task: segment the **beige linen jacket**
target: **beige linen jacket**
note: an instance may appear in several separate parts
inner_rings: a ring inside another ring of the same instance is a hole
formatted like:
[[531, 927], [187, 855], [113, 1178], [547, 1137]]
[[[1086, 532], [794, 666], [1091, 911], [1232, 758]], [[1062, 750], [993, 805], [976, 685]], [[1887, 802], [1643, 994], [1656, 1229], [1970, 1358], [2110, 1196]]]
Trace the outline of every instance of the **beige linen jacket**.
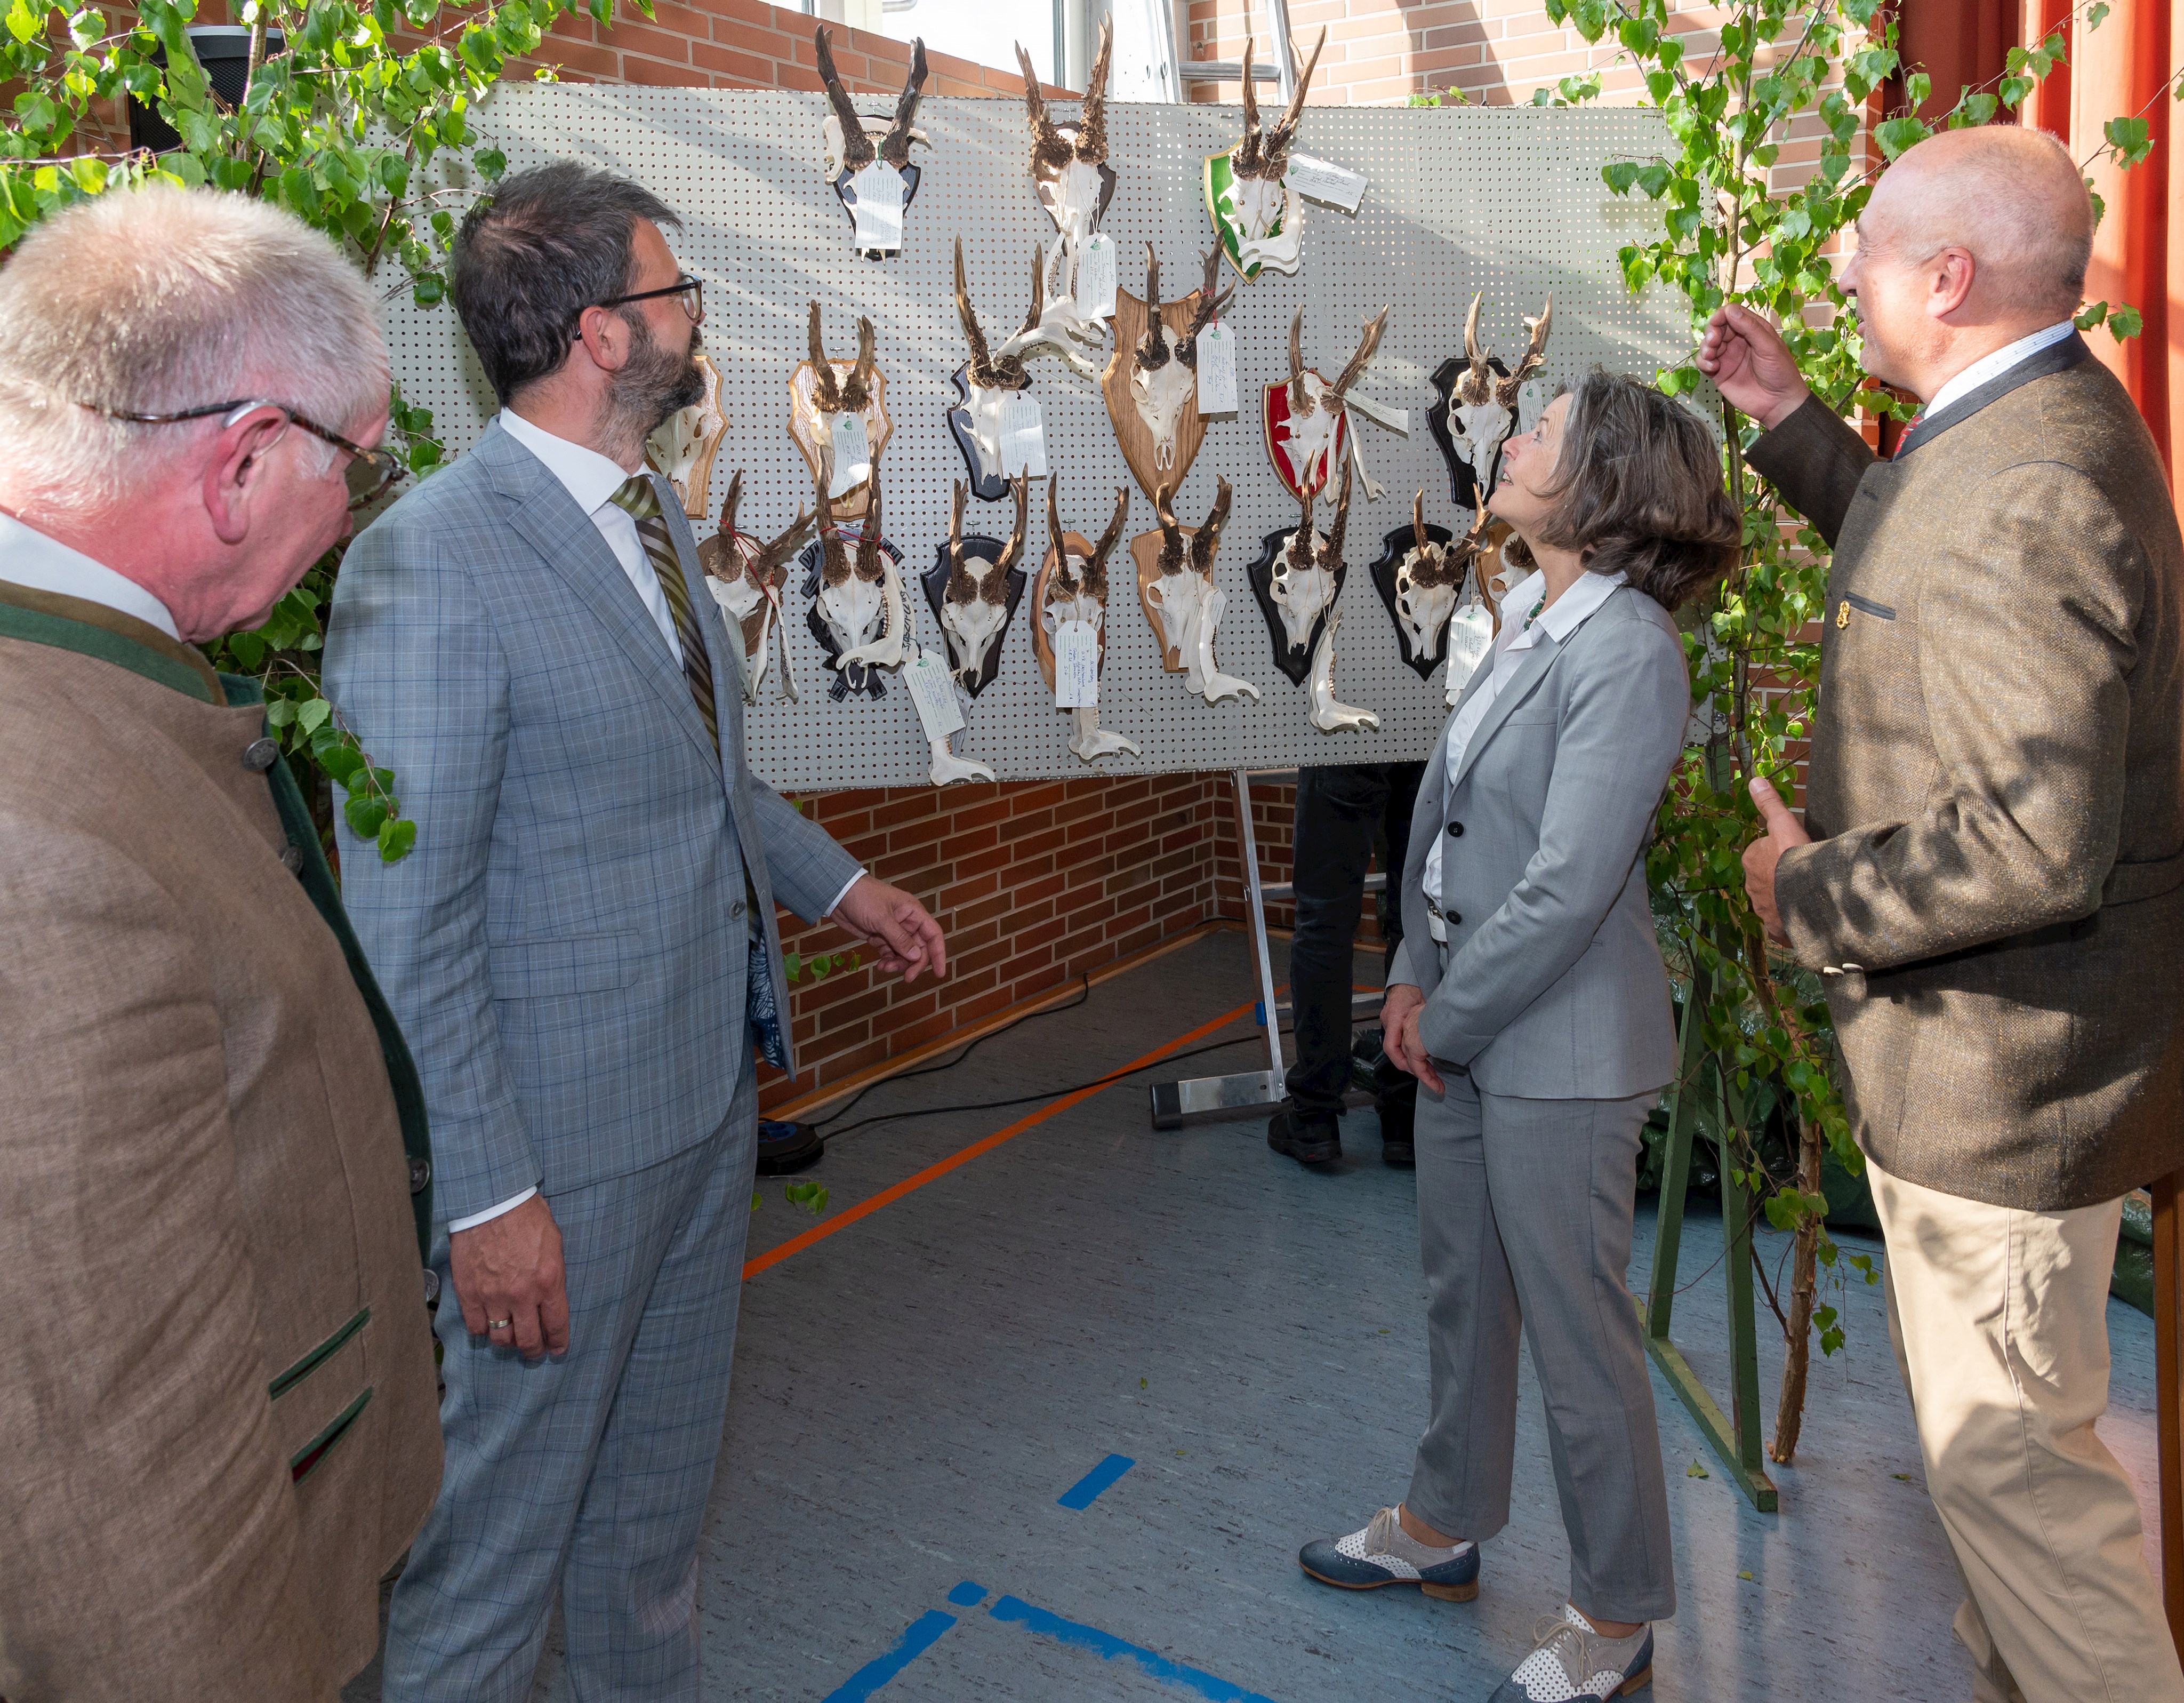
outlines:
[[435, 1375], [403, 1141], [379, 1042], [338, 943], [281, 857], [287, 844], [263, 772], [243, 757], [261, 734], [261, 708], [226, 706], [203, 659], [138, 621], [72, 600], [14, 591], [6, 601], [14, 630], [56, 614], [163, 657], [174, 685], [53, 643], [0, 635], [0, 1695], [10, 1703], [201, 1703], [213, 1698], [330, 1700], [376, 1648], [378, 1579], [408, 1545], [436, 1494], [442, 1463]]
[[1785, 853], [1775, 877], [1779, 906], [1797, 957], [1825, 972], [1857, 1139], [1891, 1174], [1953, 1195], [2025, 1210], [2058, 1210], [2107, 1201], [2184, 1164], [2184, 1059], [2177, 1030], [2184, 996], [2184, 548], [2156, 448], [2128, 394], [2073, 334], [1929, 418], [1893, 461], [1879, 462], [1848, 425], [1813, 400], [1755, 443], [1747, 457], [1834, 546], [1805, 807], [1814, 845]]

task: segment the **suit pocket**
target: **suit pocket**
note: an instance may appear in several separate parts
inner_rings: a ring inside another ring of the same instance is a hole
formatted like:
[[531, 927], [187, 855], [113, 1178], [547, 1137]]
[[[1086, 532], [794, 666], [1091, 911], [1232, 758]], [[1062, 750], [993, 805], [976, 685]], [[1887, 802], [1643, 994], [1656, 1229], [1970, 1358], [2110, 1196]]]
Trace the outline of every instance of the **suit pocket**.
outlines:
[[635, 980], [637, 935], [628, 933], [579, 935], [503, 943], [489, 946], [490, 967], [495, 997], [501, 999], [543, 998], [628, 987]]
[[1851, 609], [1881, 619], [1892, 621], [1897, 618], [1897, 611], [1892, 607], [1854, 594], [1845, 593], [1841, 600]]

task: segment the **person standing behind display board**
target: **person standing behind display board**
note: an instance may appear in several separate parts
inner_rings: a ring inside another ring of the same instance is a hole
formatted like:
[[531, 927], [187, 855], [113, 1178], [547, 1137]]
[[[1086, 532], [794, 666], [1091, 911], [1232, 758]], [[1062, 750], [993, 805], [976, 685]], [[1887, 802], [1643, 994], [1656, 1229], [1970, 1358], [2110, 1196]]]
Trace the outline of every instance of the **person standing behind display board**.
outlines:
[[1351, 1589], [1411, 1583], [1444, 1600], [1477, 1595], [1479, 1549], [1508, 1521], [1521, 1328], [1541, 1388], [1571, 1560], [1570, 1591], [1494, 1703], [1551, 1703], [1616, 1695], [1646, 1683], [1652, 1661], [1651, 1622], [1673, 1614], [1675, 1597], [1665, 1482], [1641, 1329], [1627, 1287], [1641, 1127], [1675, 1067], [1671, 996], [1652, 921], [1643, 855], [1691, 714], [1684, 646], [1668, 611], [1717, 586], [1736, 557], [1741, 522], [1724, 489], [1718, 449], [1696, 416], [1640, 381], [1596, 371], [1549, 405], [1534, 432], [1512, 438], [1488, 507], [1514, 530], [1509, 559], [1538, 570], [1511, 589], [1496, 646], [1460, 697], [1421, 787], [1401, 885], [1406, 926], [1382, 1015], [1388, 1056], [1420, 1080], [1415, 1141], [1421, 1248], [1428, 1287], [1432, 1408], [1405, 1499], [1346, 1537], [1307, 1544], [1299, 1560], [1312, 1577]]
[[1973, 1656], [1980, 1700], [2184, 1699], [2184, 1680], [2143, 1551], [2133, 1487], [2093, 1428], [2108, 1398], [2106, 1304], [2125, 1193], [2183, 1164], [2184, 997], [2184, 549], [2157, 449], [2128, 396], [2075, 331], [2093, 222], [2080, 173], [2053, 137], [2000, 126], [1942, 134], [1907, 152], [1880, 179], [1841, 285], [1857, 300], [1867, 371], [1925, 403], [1888, 463], [1807, 390], [1779, 336], [1741, 308], [1716, 314], [1699, 358], [1727, 398], [1767, 427], [1747, 456], [1834, 546], [1803, 826], [1763, 781], [1753, 786], [1769, 832], [1745, 853], [1751, 901], [1772, 936], [1824, 974], [1852, 1119], [1886, 1242], [1891, 1337], [1915, 1411], [1928, 1482], [1967, 1590], [1954, 1628]]
[[329, 1703], [376, 1646], [380, 1582], [432, 1505], [442, 1465], [420, 1220], [430, 1168], [414, 1067], [347, 928], [310, 814], [266, 727], [257, 683], [214, 673], [198, 645], [260, 623], [387, 482], [387, 363], [370, 290], [326, 237], [267, 204], [232, 193], [120, 188], [49, 216], [0, 269], [0, 1695], [15, 1703]]
[[565, 162], [513, 176], [466, 216], [453, 254], [454, 305], [504, 409], [473, 449], [397, 505], [355, 542], [342, 572], [326, 645], [328, 691], [377, 762], [393, 770], [419, 834], [410, 857], [385, 865], [362, 846], [347, 863], [356, 923], [418, 1051], [441, 1157], [437, 1265], [460, 1303], [442, 1308], [447, 1488], [393, 1592], [383, 1683], [388, 1703], [517, 1703], [529, 1695], [557, 1583], [577, 1696], [688, 1700], [698, 1696], [697, 1546], [725, 1417], [755, 1156], [755, 1049], [793, 1074], [774, 898], [810, 921], [828, 915], [872, 947], [881, 971], [945, 973], [942, 931], [913, 897], [874, 879], [747, 768], [737, 639], [702, 587], [694, 540], [671, 486], [643, 470], [647, 435], [699, 395], [699, 282], [680, 272], [662, 231], [676, 216], [647, 190], [604, 172]]

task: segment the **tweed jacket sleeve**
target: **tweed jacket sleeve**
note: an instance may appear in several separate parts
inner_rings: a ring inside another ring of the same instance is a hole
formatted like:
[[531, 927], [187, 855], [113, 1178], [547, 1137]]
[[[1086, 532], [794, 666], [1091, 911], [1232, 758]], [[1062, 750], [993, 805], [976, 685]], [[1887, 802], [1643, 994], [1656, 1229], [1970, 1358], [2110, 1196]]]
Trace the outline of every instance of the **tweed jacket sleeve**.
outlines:
[[445, 1220], [473, 1215], [535, 1187], [542, 1178], [501, 1048], [488, 958], [486, 869], [507, 754], [510, 676], [486, 610], [465, 570], [431, 527], [410, 522], [398, 511], [384, 517], [353, 543], [338, 582], [326, 651], [325, 686], [343, 717], [361, 733], [374, 762], [394, 773], [404, 813], [418, 824], [415, 849], [401, 862], [388, 865], [359, 846], [343, 861], [343, 896], [359, 940], [422, 1070], [433, 1136], [436, 1213]]
[[1857, 432], [1816, 398], [1811, 397], [1776, 427], [1761, 435], [1747, 454], [1747, 461], [1775, 485], [1789, 505], [1804, 516], [1832, 548], [1836, 543], [1847, 509], [1863, 477], [1877, 458]]
[[1674, 635], [1648, 623], [1595, 617], [1568, 642], [1576, 648], [1557, 665], [1568, 671], [1536, 852], [1504, 902], [1457, 950], [1420, 1014], [1419, 1036], [1432, 1057], [1465, 1067], [1582, 957], [1631, 875], [1634, 862], [1653, 828], [1664, 782], [1680, 748], [1689, 714], [1688, 677], [1683, 654]]
[[[0, 1169], [8, 1179], [0, 1224], [0, 1432], [8, 1460], [0, 1488], [0, 1689], [13, 1697], [172, 1697], [213, 1675], [228, 1695], [333, 1700], [335, 1689], [300, 1560], [298, 1511], [271, 1422], [248, 1227], [241, 1221], [222, 1021], [201, 946], [177, 921], [177, 899], [109, 845], [0, 815]], [[175, 1688], [114, 1681], [175, 1675]]]
[[1776, 874], [1777, 900], [1796, 954], [1807, 964], [1884, 969], [2086, 917], [2098, 908], [2120, 839], [2136, 627], [2149, 568], [2143, 551], [2110, 501], [2082, 472], [2037, 461], [1998, 470], [1968, 510], [1981, 523], [1936, 533], [1942, 556], [1923, 578], [1917, 610], [1917, 677], [1902, 689], [1920, 695], [1936, 759], [1924, 809], [1909, 820], [1862, 824], [1784, 854]]

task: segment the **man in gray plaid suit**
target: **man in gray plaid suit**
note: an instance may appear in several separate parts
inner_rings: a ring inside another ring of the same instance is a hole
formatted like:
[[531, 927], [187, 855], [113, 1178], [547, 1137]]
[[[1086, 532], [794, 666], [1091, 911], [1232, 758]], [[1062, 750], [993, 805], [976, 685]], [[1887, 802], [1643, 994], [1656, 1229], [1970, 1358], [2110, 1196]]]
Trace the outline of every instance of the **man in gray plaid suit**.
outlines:
[[642, 470], [644, 438], [698, 394], [693, 357], [703, 302], [661, 234], [676, 216], [637, 185], [566, 162], [515, 176], [466, 218], [454, 252], [454, 303], [504, 410], [472, 451], [403, 500], [353, 544], [341, 572], [326, 646], [326, 689], [376, 761], [394, 771], [416, 848], [392, 865], [351, 835], [343, 847], [346, 894], [359, 939], [419, 1058], [435, 1141], [437, 1270], [460, 1305], [440, 1308], [447, 1464], [441, 1496], [398, 1585], [390, 1610], [383, 1695], [404, 1703], [527, 1698], [558, 1583], [576, 1696], [688, 1700], [699, 1695], [695, 1554], [725, 1415], [755, 1148], [755, 1047], [792, 1070], [774, 902], [836, 920], [905, 980], [946, 969], [940, 929], [913, 897], [875, 879], [747, 768], [736, 639], [699, 583], [694, 540], [670, 487]]

